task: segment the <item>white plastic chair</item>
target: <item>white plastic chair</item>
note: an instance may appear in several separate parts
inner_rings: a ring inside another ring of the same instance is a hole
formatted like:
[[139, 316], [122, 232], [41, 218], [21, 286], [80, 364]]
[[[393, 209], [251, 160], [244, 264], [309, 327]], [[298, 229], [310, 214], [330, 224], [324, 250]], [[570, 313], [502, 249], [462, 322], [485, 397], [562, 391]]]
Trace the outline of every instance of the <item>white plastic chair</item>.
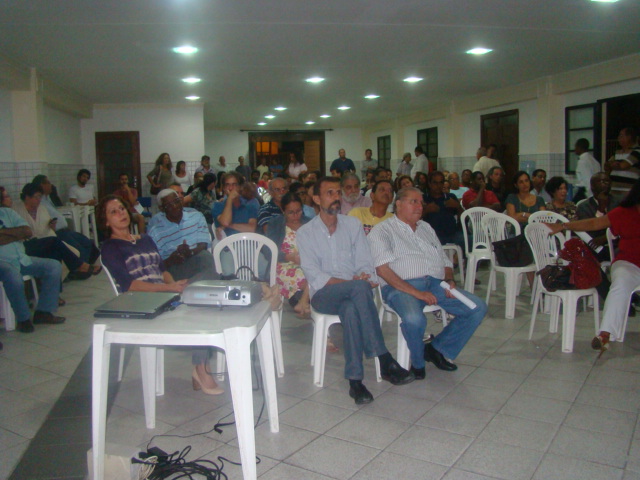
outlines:
[[[533, 307], [529, 335], [530, 340], [532, 336], [539, 303], [542, 294], [550, 296], [553, 300], [551, 308], [551, 315], [549, 332], [553, 333], [557, 332], [559, 312], [561, 300], [563, 308], [562, 352], [572, 352], [573, 348], [577, 303], [579, 298], [588, 296], [592, 297], [594, 308], [595, 335], [599, 333], [599, 297], [595, 288], [575, 290], [559, 290], [552, 292], [545, 289], [538, 275], [536, 279], [538, 284]], [[562, 246], [565, 238], [563, 234], [549, 235], [550, 230], [544, 225], [533, 223], [525, 227], [525, 236], [531, 247], [538, 271], [558, 260], [558, 251], [555, 245], [556, 238]]]
[[449, 243], [448, 244], [444, 244], [441, 246], [453, 264], [454, 262], [454, 256], [457, 255], [458, 261], [458, 266], [460, 277], [460, 284], [464, 285], [465, 283], [464, 262], [464, 258], [462, 250], [457, 244]]
[[[4, 318], [6, 332], [15, 330], [16, 324], [15, 315], [12, 308], [3, 286], [2, 282], [0, 282], [0, 317]], [[29, 275], [23, 275], [23, 282], [30, 281], [31, 283], [34, 295], [34, 306], [37, 306], [39, 296], [35, 279]]]
[[[482, 229], [481, 220], [483, 216], [494, 211], [484, 207], [474, 207], [464, 211], [459, 218], [462, 226], [465, 244], [465, 248], [467, 257], [467, 264], [465, 284], [465, 290], [471, 293], [474, 293], [477, 266], [480, 261], [491, 259], [491, 253], [487, 237]], [[468, 228], [471, 228], [472, 238], [471, 245], [469, 242]], [[470, 226], [466, 225], [468, 220]]]
[[[254, 233], [239, 233], [227, 237], [216, 244], [213, 250], [213, 254], [216, 271], [222, 272], [222, 267], [220, 255], [224, 249], [228, 248], [233, 258], [234, 272], [237, 272], [240, 280], [251, 280], [251, 273], [246, 269], [239, 269], [244, 266], [248, 267], [254, 275], [259, 276], [259, 259], [261, 250], [265, 247], [269, 249], [271, 257], [269, 268], [269, 282], [270, 286], [276, 285], [276, 267], [278, 255], [278, 248], [272, 240], [265, 236]], [[281, 335], [282, 304], [278, 311], [272, 311], [272, 332], [277, 375], [281, 378], [284, 374], [284, 366]]]
[[327, 339], [329, 327], [332, 325], [341, 322], [338, 315], [323, 314], [311, 307], [311, 317], [314, 323], [312, 346], [311, 364], [314, 368], [313, 381], [315, 386], [323, 387], [326, 357]]
[[[532, 213], [529, 218], [529, 224], [540, 223], [565, 223], [569, 221], [566, 217], [558, 213], [546, 210], [543, 210]], [[567, 231], [566, 234], [557, 234], [562, 235], [565, 239], [562, 243], [570, 238], [571, 232]]]
[[[493, 242], [504, 240], [508, 238], [508, 228], [510, 225], [515, 235], [520, 235], [521, 228], [518, 222], [514, 219], [502, 213], [493, 212], [484, 216], [481, 221], [482, 227], [488, 239], [491, 251], [491, 270], [489, 280], [489, 286], [487, 289], [486, 302], [488, 305], [492, 289], [491, 286], [495, 286], [496, 272], [504, 273], [505, 277], [506, 296], [505, 297], [505, 318], [513, 319], [515, 314], [515, 302], [520, 290], [523, 274], [536, 271], [535, 263], [521, 267], [507, 267], [498, 265], [493, 248]], [[532, 300], [535, 294], [532, 293]], [[533, 285], [535, 288], [535, 281]]]
[[79, 219], [81, 228], [80, 229], [81, 233], [93, 241], [96, 247], [99, 248], [98, 235], [95, 214], [95, 210], [94, 206], [84, 205], [82, 206], [75, 206], [77, 213], [74, 217]]

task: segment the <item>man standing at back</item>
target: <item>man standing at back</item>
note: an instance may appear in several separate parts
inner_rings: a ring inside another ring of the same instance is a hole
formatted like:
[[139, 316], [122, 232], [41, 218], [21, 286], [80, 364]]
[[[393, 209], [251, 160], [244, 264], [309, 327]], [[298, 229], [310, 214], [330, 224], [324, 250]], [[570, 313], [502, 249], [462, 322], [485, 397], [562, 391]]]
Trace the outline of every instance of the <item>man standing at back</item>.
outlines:
[[575, 185], [576, 189], [574, 193], [572, 201], [577, 204], [581, 200], [593, 195], [591, 188], [591, 178], [596, 174], [601, 171], [601, 165], [593, 156], [589, 151], [590, 144], [586, 138], [581, 138], [576, 141], [574, 150], [576, 155], [579, 157], [576, 168], [576, 174], [577, 180]]
[[477, 149], [476, 155], [477, 161], [472, 169], [473, 172], [479, 171], [483, 173], [483, 176], [487, 177], [489, 170], [493, 167], [500, 167], [500, 163], [496, 160], [488, 157], [487, 154], [487, 150], [484, 146]]
[[203, 176], [208, 173], [210, 173], [215, 174], [215, 170], [210, 166], [210, 157], [204, 154], [201, 158], [201, 165], [196, 168], [195, 173], [202, 173]]
[[428, 174], [432, 170], [430, 162], [424, 154], [422, 147], [416, 146], [414, 151], [416, 158], [413, 162], [410, 176], [415, 179], [415, 175], [419, 172], [426, 173]]
[[373, 267], [371, 253], [361, 224], [357, 219], [339, 214], [341, 189], [337, 178], [324, 177], [318, 181], [314, 189], [313, 200], [320, 208], [319, 215], [298, 230], [296, 239], [301, 259], [301, 264], [310, 288], [311, 304], [314, 309], [322, 313], [339, 316], [344, 329], [345, 378], [349, 380], [350, 388], [349, 393], [357, 405], [373, 402], [373, 397], [362, 382], [364, 375], [362, 360], [363, 352], [367, 358], [379, 357], [382, 377], [396, 386], [409, 383], [415, 379], [414, 375], [401, 367], [388, 351], [384, 343], [376, 306], [374, 302], [372, 288], [376, 286], [377, 278]]
[[245, 164], [245, 159], [243, 156], [239, 156], [238, 161], [239, 165], [234, 170], [244, 176], [245, 181], [251, 181], [251, 175], [252, 171], [250, 166], [246, 165]]
[[356, 170], [355, 166], [352, 160], [346, 157], [345, 149], [341, 148], [338, 153], [339, 153], [339, 158], [335, 159], [332, 163], [330, 167], [330, 172], [338, 172], [341, 176], [348, 172], [355, 172]]
[[372, 149], [365, 149], [365, 157], [362, 163], [361, 177], [364, 179], [369, 171], [373, 172], [378, 165], [378, 161], [372, 158]]

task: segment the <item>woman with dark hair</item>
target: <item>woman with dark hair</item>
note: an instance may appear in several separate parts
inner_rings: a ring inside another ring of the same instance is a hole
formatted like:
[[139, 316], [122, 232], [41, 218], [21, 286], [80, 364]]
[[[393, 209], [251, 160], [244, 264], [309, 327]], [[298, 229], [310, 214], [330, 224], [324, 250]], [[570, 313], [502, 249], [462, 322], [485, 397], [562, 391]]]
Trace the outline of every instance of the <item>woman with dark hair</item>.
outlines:
[[216, 196], [215, 192], [216, 184], [216, 175], [212, 173], [208, 173], [204, 175], [203, 179], [191, 193], [191, 197], [192, 201], [191, 206], [203, 214], [209, 226], [213, 223], [213, 218], [211, 213], [213, 206], [216, 201]]
[[636, 180], [630, 192], [620, 205], [603, 216], [582, 220], [547, 225], [552, 234], [567, 231], [585, 232], [609, 229], [620, 238], [617, 252], [611, 268], [611, 275], [612, 283], [604, 305], [603, 320], [600, 326], [601, 332], [591, 341], [592, 349], [606, 350], [608, 342], [619, 340], [625, 334], [622, 330], [628, 313], [630, 297], [636, 286], [640, 284], [640, 180]]
[[568, 190], [566, 181], [563, 177], [555, 176], [548, 180], [545, 185], [545, 189], [552, 199], [551, 202], [546, 203], [546, 210], [552, 211], [560, 214], [570, 220], [577, 220], [577, 206], [572, 202], [566, 201]]
[[176, 166], [174, 176], [175, 183], [179, 184], [184, 192], [188, 191], [191, 184], [191, 180], [189, 175], [186, 170], [186, 162], [181, 160], [176, 163]]
[[304, 162], [302, 158], [298, 159], [298, 156], [294, 153], [289, 153], [289, 164], [286, 171], [287, 175], [291, 181], [297, 181], [300, 174], [307, 171], [308, 169]]
[[428, 183], [429, 185], [427, 173], [422, 172], [417, 172], [414, 179], [414, 185], [424, 193], [428, 193]]
[[413, 187], [414, 185], [413, 181], [409, 175], [401, 175], [396, 178], [396, 179], [394, 183], [394, 191], [397, 192], [401, 190], [402, 188]]
[[[148, 235], [133, 235], [130, 231], [131, 216], [126, 201], [115, 195], [107, 195], [98, 204], [96, 213], [97, 225], [107, 238], [102, 245], [102, 262], [112, 276], [120, 294], [128, 291], [151, 292], [172, 292], [181, 293], [187, 285], [187, 280], [175, 281], [167, 270], [154, 242]], [[193, 349], [192, 362], [193, 366], [192, 381], [194, 390], [201, 390], [208, 395], [220, 395], [224, 390], [218, 386], [208, 370], [209, 349]]]
[[151, 185], [151, 194], [157, 194], [161, 190], [167, 188], [173, 182], [172, 165], [170, 155], [167, 153], [161, 153], [155, 162], [155, 168], [146, 176]]
[[276, 281], [280, 288], [280, 294], [287, 298], [299, 316], [306, 316], [310, 315], [309, 288], [300, 264], [300, 256], [296, 244], [296, 231], [310, 220], [303, 215], [302, 200], [297, 194], [290, 192], [281, 197], [281, 207], [284, 213], [270, 220], [267, 236], [277, 245], [279, 250], [276, 271]]
[[509, 194], [505, 200], [506, 206], [506, 213], [523, 225], [527, 224], [532, 213], [546, 209], [544, 200], [540, 197], [531, 193], [531, 180], [527, 172], [523, 171], [518, 171], [515, 175], [513, 181], [513, 187], [514, 193]]

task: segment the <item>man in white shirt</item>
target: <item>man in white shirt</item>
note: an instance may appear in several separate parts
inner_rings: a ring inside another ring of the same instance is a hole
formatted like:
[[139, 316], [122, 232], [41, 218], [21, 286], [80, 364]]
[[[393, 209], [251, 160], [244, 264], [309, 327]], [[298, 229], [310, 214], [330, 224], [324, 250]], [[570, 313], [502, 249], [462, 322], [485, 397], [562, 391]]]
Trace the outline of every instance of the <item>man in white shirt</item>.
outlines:
[[69, 201], [75, 205], [88, 205], [93, 206], [97, 204], [95, 197], [94, 190], [94, 186], [88, 184], [91, 174], [89, 170], [85, 169], [80, 169], [77, 175], [77, 185], [72, 186], [69, 191]]
[[222, 172], [226, 172], [227, 169], [226, 160], [224, 156], [220, 156], [217, 164], [212, 167], [216, 175], [217, 175]]
[[601, 166], [597, 160], [592, 155], [589, 151], [590, 144], [586, 138], [579, 138], [575, 144], [575, 152], [579, 157], [576, 168], [576, 177], [577, 175], [576, 188], [572, 201], [575, 203], [593, 195], [590, 185], [592, 176], [601, 171]]
[[454, 194], [460, 201], [465, 192], [469, 190], [468, 188], [461, 185], [460, 181], [460, 177], [457, 172], [451, 172], [448, 177], [448, 179], [450, 186], [450, 193]]
[[[401, 329], [410, 351], [412, 367], [411, 371], [417, 379], [425, 379], [425, 361], [433, 363], [440, 370], [453, 371], [458, 367], [446, 358], [455, 359], [480, 324], [487, 311], [487, 304], [479, 298], [465, 291], [457, 291], [475, 303], [474, 309], [469, 307], [456, 298], [451, 291], [456, 288], [451, 261], [444, 252], [436, 234], [429, 224], [421, 220], [423, 209], [422, 191], [411, 186], [400, 191], [395, 202], [396, 208], [395, 216], [373, 227], [368, 237], [377, 274], [382, 286], [382, 298], [401, 316]], [[422, 345], [426, 326], [426, 318], [423, 312], [425, 305], [437, 305], [456, 317], [429, 343]], [[443, 281], [449, 285], [447, 290], [440, 285]]]
[[429, 161], [425, 155], [423, 150], [421, 146], [416, 146], [414, 151], [416, 158], [413, 163], [410, 176], [415, 179], [415, 175], [419, 172], [426, 173], [428, 174], [430, 172], [430, 168]]
[[474, 172], [478, 171], [482, 172], [485, 177], [487, 177], [488, 171], [493, 167], [500, 167], [500, 163], [496, 160], [488, 157], [487, 154], [487, 149], [484, 147], [479, 147], [476, 154], [477, 161], [474, 165], [472, 171]]

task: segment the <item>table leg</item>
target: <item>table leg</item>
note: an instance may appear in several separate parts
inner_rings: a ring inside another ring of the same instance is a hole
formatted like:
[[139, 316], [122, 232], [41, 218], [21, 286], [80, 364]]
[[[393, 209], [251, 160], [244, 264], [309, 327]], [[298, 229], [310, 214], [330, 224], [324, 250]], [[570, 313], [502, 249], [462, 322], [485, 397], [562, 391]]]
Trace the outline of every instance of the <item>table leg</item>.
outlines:
[[[253, 480], [257, 479], [255, 448], [255, 440], [253, 408], [253, 400], [251, 368], [250, 343], [252, 339], [247, 334], [246, 329], [240, 328], [224, 329], [225, 346], [229, 383], [230, 383], [240, 455], [244, 480]], [[273, 356], [268, 360], [273, 367]]]
[[157, 370], [156, 372], [157, 360], [156, 347], [144, 347], [140, 346], [141, 371], [142, 375], [143, 391], [145, 413], [146, 425], [149, 430], [155, 428], [156, 406], [156, 402], [155, 398], [156, 392], [156, 380]]
[[271, 317], [265, 324], [259, 334], [256, 341], [260, 358], [260, 362], [264, 388], [264, 392], [270, 424], [270, 431], [274, 433], [279, 432], [279, 422], [275, 376], [274, 364], [272, 360], [273, 358], [272, 332]]
[[92, 432], [93, 480], [103, 480], [104, 474], [105, 440], [106, 430], [106, 415], [108, 384], [108, 378], [110, 355], [110, 344], [104, 341], [106, 326], [103, 324], [95, 324], [93, 331], [93, 349], [92, 354], [93, 358], [92, 369]]

